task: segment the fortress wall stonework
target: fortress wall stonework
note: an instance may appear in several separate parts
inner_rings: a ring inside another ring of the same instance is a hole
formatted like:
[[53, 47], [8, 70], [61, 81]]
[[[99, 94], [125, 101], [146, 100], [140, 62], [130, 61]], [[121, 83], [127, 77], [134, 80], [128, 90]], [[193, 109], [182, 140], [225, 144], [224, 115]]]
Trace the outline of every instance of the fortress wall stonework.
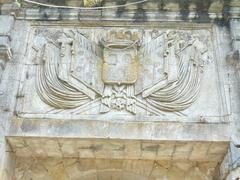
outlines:
[[0, 0], [0, 149], [0, 180], [81, 180], [85, 179], [104, 180], [112, 179], [127, 180], [179, 180], [183, 179], [196, 180], [236, 180], [240, 178], [240, 120], [239, 74], [240, 46], [240, 2], [236, 0], [197, 0], [183, 1], [177, 0], [167, 1], [145, 0], [147, 1], [73, 0], [58, 1], [48, 0], [20, 1]]

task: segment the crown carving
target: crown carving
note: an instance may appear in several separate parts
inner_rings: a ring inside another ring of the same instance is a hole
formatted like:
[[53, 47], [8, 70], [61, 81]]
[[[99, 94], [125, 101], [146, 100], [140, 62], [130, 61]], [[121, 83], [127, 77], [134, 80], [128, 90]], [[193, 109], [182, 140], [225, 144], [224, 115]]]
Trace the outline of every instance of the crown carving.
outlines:
[[131, 47], [136, 44], [139, 40], [139, 36], [137, 32], [125, 31], [121, 31], [115, 32], [117, 31], [112, 31], [108, 33], [107, 34], [105, 38], [102, 38], [101, 43], [105, 48], [113, 49], [117, 50], [118, 49], [125, 49]]

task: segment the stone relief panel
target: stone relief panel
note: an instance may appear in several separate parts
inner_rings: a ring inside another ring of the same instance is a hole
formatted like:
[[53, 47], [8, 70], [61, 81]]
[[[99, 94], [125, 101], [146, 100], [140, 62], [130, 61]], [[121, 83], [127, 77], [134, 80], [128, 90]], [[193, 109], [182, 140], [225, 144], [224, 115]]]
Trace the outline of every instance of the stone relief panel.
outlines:
[[27, 62], [30, 62], [26, 72], [31, 74], [31, 80], [25, 80], [19, 91], [24, 94], [24, 98], [18, 101], [18, 114], [50, 114], [91, 115], [101, 115], [105, 117], [109, 114], [114, 115], [126, 115], [130, 116], [137, 115], [146, 116], [179, 117], [199, 116], [203, 115], [218, 116], [221, 111], [221, 96], [219, 91], [218, 76], [211, 39], [211, 31], [207, 29], [197, 30], [184, 30], [164, 29], [107, 27], [103, 28], [87, 28], [33, 27], [30, 37]]

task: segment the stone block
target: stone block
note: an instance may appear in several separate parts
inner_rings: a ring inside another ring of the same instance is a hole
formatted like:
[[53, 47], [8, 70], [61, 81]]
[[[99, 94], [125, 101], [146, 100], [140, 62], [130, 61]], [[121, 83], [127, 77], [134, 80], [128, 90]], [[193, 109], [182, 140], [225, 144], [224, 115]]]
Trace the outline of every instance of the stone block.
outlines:
[[107, 171], [108, 170], [104, 171], [98, 171], [97, 176], [98, 178], [96, 179], [101, 180], [122, 180], [122, 171], [120, 170], [121, 171], [116, 170], [110, 171], [112, 170]]
[[98, 141], [100, 140], [96, 141], [95, 140], [93, 148], [95, 157], [98, 158], [105, 158], [110, 155], [111, 155], [111, 151], [109, 145], [109, 143], [105, 141]]
[[93, 150], [94, 149], [80, 149], [79, 152], [79, 157], [82, 158], [95, 158], [96, 156]]
[[149, 180], [155, 180], [155, 179], [159, 180], [163, 180], [168, 178], [167, 175], [168, 170], [161, 167], [153, 169], [153, 171], [151, 175]]
[[151, 123], [139, 123], [135, 122], [129, 123], [130, 122], [126, 122], [124, 123], [111, 123], [110, 126], [110, 137], [114, 138], [129, 139], [131, 138], [136, 139], [151, 139], [152, 135], [152, 127], [153, 127]]
[[185, 176], [185, 179], [188, 180], [194, 180], [192, 179], [196, 180], [209, 179], [206, 175], [199, 170], [200, 169], [196, 167], [192, 169], [190, 170], [192, 171], [188, 171]]
[[222, 161], [224, 157], [225, 154], [207, 154], [206, 158], [210, 161]]
[[76, 144], [77, 142], [75, 141], [70, 139], [66, 140], [66, 139], [63, 140], [60, 139], [58, 140], [59, 144], [60, 148], [61, 146], [61, 150], [63, 157], [78, 157], [78, 147], [77, 149]]
[[36, 139], [32, 138], [27, 140], [26, 139], [26, 143], [29, 150], [33, 152], [34, 156], [40, 157], [49, 156], [47, 155], [50, 151], [50, 148], [48, 153], [47, 151], [49, 150], [47, 148], [49, 147], [45, 147], [45, 140], [41, 139]]
[[156, 159], [158, 152], [159, 148], [159, 144], [151, 142], [142, 142], [141, 145], [141, 158], [144, 159]]
[[82, 160], [75, 162], [74, 163], [69, 165], [66, 167], [66, 171], [71, 179], [86, 179], [87, 177], [90, 178], [95, 178], [96, 176], [96, 168], [94, 160], [92, 159], [86, 160], [88, 159], [82, 159]]
[[193, 144], [193, 148], [191, 153], [190, 154], [189, 159], [192, 160], [204, 160], [207, 154], [208, 148], [209, 150], [210, 143], [204, 142], [205, 143], [201, 142], [197, 142]]
[[125, 158], [125, 154], [126, 144], [125, 146], [124, 141], [118, 141], [114, 142], [110, 142], [109, 146], [110, 148], [110, 153], [109, 157], [110, 156], [114, 159], [121, 159]]
[[14, 150], [16, 148], [21, 148], [26, 147], [26, 143], [24, 142], [23, 138], [11, 138], [7, 139], [8, 143], [10, 143]]
[[49, 176], [53, 179], [64, 180], [66, 180], [68, 177], [68, 175], [62, 163], [61, 163], [59, 164], [58, 164], [55, 166], [48, 169]]
[[139, 159], [141, 156], [141, 142], [139, 141], [135, 141], [133, 142], [129, 141], [125, 141], [124, 145], [125, 143], [124, 157], [128, 159]]
[[175, 145], [175, 149], [173, 155], [173, 159], [188, 159], [188, 158], [190, 155], [192, 151], [193, 145], [192, 143], [182, 142], [177, 142]]
[[214, 142], [210, 145], [208, 153], [211, 154], [225, 154], [227, 152], [229, 145], [228, 143], [214, 143]]
[[157, 159], [160, 160], [168, 160], [172, 159], [175, 146], [175, 142], [162, 142], [164, 143], [159, 143], [159, 147], [157, 155]]
[[149, 177], [150, 174], [152, 170], [154, 164], [153, 161], [145, 160], [126, 160], [125, 162], [124, 160], [123, 166], [123, 170], [129, 172], [130, 172], [134, 174], [140, 175], [144, 177], [145, 175], [145, 177]]
[[123, 178], [121, 179], [128, 180], [148, 180], [148, 178], [140, 175], [135, 174], [128, 172], [123, 172], [123, 177], [122, 175]]
[[10, 35], [10, 31], [12, 30], [14, 22], [15, 21], [13, 16], [7, 15], [1, 15], [0, 18], [0, 35]]

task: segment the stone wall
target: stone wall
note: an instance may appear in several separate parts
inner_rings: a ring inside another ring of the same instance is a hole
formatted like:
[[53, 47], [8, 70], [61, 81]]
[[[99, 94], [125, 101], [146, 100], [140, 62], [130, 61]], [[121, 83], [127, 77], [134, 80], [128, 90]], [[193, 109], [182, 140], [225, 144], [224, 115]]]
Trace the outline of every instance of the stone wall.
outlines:
[[211, 162], [198, 162], [180, 161], [176, 162], [172, 161], [162, 161], [140, 160], [98, 159], [87, 159], [69, 158], [59, 159], [45, 158], [41, 159], [37, 158], [16, 158], [16, 168], [15, 173], [16, 179], [44, 179], [48, 180], [55, 179], [63, 180], [68, 179], [74, 180], [81, 179], [85, 180], [110, 179], [118, 180], [122, 179], [127, 180], [143, 180], [166, 179], [173, 180], [180, 179], [193, 180], [212, 179], [214, 172], [216, 164]]
[[[6, 180], [11, 179], [67, 179], [150, 179], [234, 179], [239, 178], [238, 170], [239, 162], [239, 99], [239, 9], [240, 5], [238, 1], [201, 1], [183, 2], [174, 0], [170, 2], [150, 0], [144, 4], [127, 5], [130, 1], [123, 2], [103, 1], [39, 1], [42, 5], [25, 2], [1, 1], [0, 28], [0, 151], [0, 179]], [[117, 8], [100, 8], [107, 6], [120, 6]], [[100, 9], [81, 9], [96, 6]], [[51, 4], [60, 7], [45, 7]]]

